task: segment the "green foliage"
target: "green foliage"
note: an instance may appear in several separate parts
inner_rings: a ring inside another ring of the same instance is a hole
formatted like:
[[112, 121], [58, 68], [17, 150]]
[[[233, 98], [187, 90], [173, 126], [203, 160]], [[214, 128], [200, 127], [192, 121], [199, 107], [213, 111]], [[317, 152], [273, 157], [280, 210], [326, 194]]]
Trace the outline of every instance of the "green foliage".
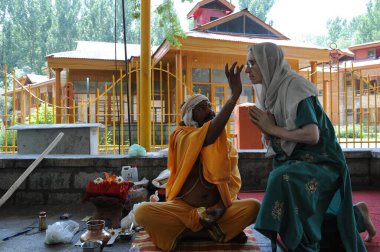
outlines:
[[[0, 63], [8, 65], [8, 69], [22, 69], [29, 73], [43, 74], [46, 55], [57, 52], [70, 51], [75, 49], [76, 41], [86, 40], [123, 43], [123, 24], [122, 1], [116, 0], [111, 1], [107, 0], [18, 0], [6, 1], [2, 0], [0, 4], [0, 42], [1, 48]], [[184, 33], [174, 9], [174, 0], [163, 0], [153, 12], [151, 29], [152, 45], [159, 45], [165, 38], [174, 45], [179, 46], [178, 38], [183, 37]], [[125, 0], [125, 26], [127, 43], [140, 43], [140, 11], [141, 5], [139, 0]], [[181, 0], [185, 1], [192, 2], [192, 0]]]
[[[151, 37], [153, 45], [160, 45], [165, 38], [173, 45], [178, 47], [181, 45], [178, 39], [185, 37], [185, 34], [181, 27], [178, 17], [174, 8], [174, 0], [163, 0], [162, 3], [157, 6], [153, 13], [152, 20]], [[132, 0], [130, 4], [131, 8], [130, 9], [133, 19], [137, 20], [140, 19], [140, 12], [141, 6], [140, 1], [136, 0]], [[187, 2], [192, 2], [192, 0], [182, 0], [182, 2], [189, 1]]]
[[173, 0], [163, 0], [163, 3], [157, 7], [155, 11], [158, 15], [157, 21], [159, 29], [163, 31], [161, 38], [157, 35], [158, 39], [157, 44], [160, 44], [163, 40], [165, 38], [173, 45], [178, 47], [182, 44], [178, 41], [178, 37], [185, 38], [185, 34], [180, 25], [178, 17], [175, 11], [174, 6]]
[[[12, 140], [13, 142], [13, 135], [16, 140], [17, 138], [17, 131], [13, 130], [10, 130], [0, 129], [0, 146], [6, 146], [4, 145], [11, 146], [13, 145]], [[5, 140], [7, 140], [7, 144], [5, 144]], [[1, 152], [1, 148], [0, 150]]]
[[131, 15], [133, 19], [139, 19], [140, 17], [140, 15], [141, 5], [139, 0], [132, 0], [131, 9], [130, 8], [131, 12]]
[[[83, 0], [79, 13], [80, 17], [78, 25], [79, 36], [81, 40], [99, 41], [108, 42], [114, 42], [116, 33], [116, 41], [121, 42], [123, 41], [123, 26], [122, 5], [122, 1], [96, 0]], [[139, 26], [139, 20], [135, 20], [134, 16], [136, 11], [135, 8], [140, 8], [136, 1], [125, 1], [125, 9], [126, 37], [127, 43], [139, 43], [140, 39]]]
[[380, 0], [370, 0], [367, 4], [367, 13], [354, 17], [350, 20], [343, 19], [339, 16], [334, 19], [328, 20], [326, 25], [328, 30], [328, 34], [327, 37], [320, 36], [318, 37], [308, 38], [306, 41], [312, 42], [316, 44], [325, 47], [329, 47], [330, 43], [335, 43], [338, 48], [346, 48], [351, 45], [365, 43], [380, 40], [380, 30], [377, 28], [380, 27]]
[[50, 32], [52, 36], [51, 37], [52, 42], [54, 45], [48, 53], [58, 52], [72, 50], [75, 48], [75, 41], [80, 40], [80, 38], [83, 34], [79, 33], [79, 27], [80, 25], [79, 20], [79, 15], [81, 7], [81, 1], [75, 0], [67, 0], [65, 1], [56, 1], [52, 14], [53, 14], [53, 19], [52, 26]]
[[103, 145], [109, 145], [113, 143], [113, 135], [112, 130], [108, 130], [106, 134], [106, 138], [104, 132], [100, 132], [100, 143], [98, 144]]
[[51, 12], [52, 4], [51, 0], [14, 0], [5, 5], [4, 15], [2, 16], [0, 25], [3, 29], [2, 36], [2, 63], [7, 63], [10, 69], [16, 67], [23, 69], [30, 68], [29, 72], [41, 73], [41, 67], [45, 61], [46, 49], [49, 44], [49, 33], [52, 23], [52, 15], [46, 15]]
[[[51, 106], [46, 106], [46, 111], [44, 105], [40, 105], [38, 109], [38, 121], [37, 118], [37, 110], [33, 111], [30, 117], [27, 117], [27, 123], [34, 124], [53, 124], [54, 122], [53, 111], [53, 107]], [[46, 117], [45, 115], [46, 113]]]
[[339, 48], [345, 48], [351, 45], [352, 41], [351, 40], [351, 28], [347, 20], [340, 17], [336, 17], [335, 19], [331, 19], [327, 21], [328, 35], [329, 33], [328, 40], [326, 40], [326, 42], [330, 44], [324, 45], [328, 47], [329, 47], [331, 43], [335, 43]]
[[269, 20], [267, 20], [267, 15], [270, 9], [271, 9], [275, 2], [275, 0], [239, 0], [239, 5], [240, 9], [244, 9], [246, 8], [254, 15], [270, 25], [273, 25], [273, 21]]
[[[355, 132], [354, 130], [354, 126], [352, 125], [344, 126], [340, 126], [338, 130], [338, 126], [334, 126], [337, 137], [344, 138], [369, 138], [376, 138], [375, 130], [375, 126], [371, 126], [369, 127], [369, 131], [368, 133], [368, 128], [366, 125], [362, 125], [362, 127], [361, 128], [359, 124], [355, 124]], [[377, 130], [377, 138], [380, 139], [380, 127], [378, 127]]]
[[[10, 114], [11, 113], [12, 103], [12, 97], [8, 96], [7, 97], [7, 114], [5, 111], [5, 95], [1, 95], [0, 98], [0, 115]], [[0, 69], [0, 93], [4, 93], [5, 91], [4, 75], [3, 66], [2, 67], [1, 65], [2, 69]], [[7, 77], [6, 82], [7, 80], [7, 89], [9, 93], [12, 89], [13, 82], [12, 78], [12, 74], [8, 74]], [[16, 68], [14, 69], [16, 78], [20, 77], [20, 76], [24, 75], [24, 70], [26, 69], [20, 69]]]
[[380, 0], [373, 0], [375, 1], [370, 0], [367, 5], [367, 13], [358, 16], [354, 18], [351, 23], [351, 26], [353, 30], [353, 36], [356, 43], [363, 43], [380, 40], [380, 32], [378, 28], [380, 25]]

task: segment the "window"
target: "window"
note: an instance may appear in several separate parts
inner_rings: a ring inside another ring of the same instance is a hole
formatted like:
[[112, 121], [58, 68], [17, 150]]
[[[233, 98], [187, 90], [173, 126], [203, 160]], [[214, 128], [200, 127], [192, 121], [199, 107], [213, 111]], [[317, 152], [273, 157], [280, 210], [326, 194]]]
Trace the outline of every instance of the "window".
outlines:
[[374, 49], [368, 49], [368, 59], [376, 59], [376, 50]]
[[211, 98], [211, 73], [210, 69], [202, 68], [193, 68], [192, 70], [193, 90], [194, 93], [200, 93], [206, 95], [210, 100]]
[[195, 24], [198, 25], [200, 24], [200, 18], [199, 17], [195, 19]]
[[239, 99], [240, 104], [241, 103], [245, 103], [250, 102], [248, 103], [253, 103], [253, 94], [252, 85], [243, 85], [243, 88], [242, 93]]
[[213, 69], [212, 72], [212, 82], [217, 83], [228, 83], [228, 81], [225, 75], [225, 70], [215, 69]]
[[198, 93], [202, 94], [206, 96], [211, 100], [211, 85], [209, 84], [195, 84], [194, 82], [193, 87], [193, 91], [194, 93]]
[[210, 82], [210, 69], [206, 69], [194, 68], [192, 71], [192, 80], [195, 82]]

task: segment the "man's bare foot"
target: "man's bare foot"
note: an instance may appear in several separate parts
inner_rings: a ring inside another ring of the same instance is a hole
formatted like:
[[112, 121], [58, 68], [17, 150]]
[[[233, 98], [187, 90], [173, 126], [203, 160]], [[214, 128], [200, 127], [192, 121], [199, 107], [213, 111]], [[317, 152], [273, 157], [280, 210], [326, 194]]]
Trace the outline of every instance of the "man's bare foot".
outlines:
[[357, 207], [361, 213], [363, 217], [365, 226], [366, 229], [368, 234], [366, 238], [365, 237], [365, 241], [370, 242], [371, 242], [372, 238], [376, 235], [376, 228], [373, 224], [371, 220], [367, 204], [364, 202], [360, 202], [356, 204]]
[[178, 238], [178, 240], [185, 241], [198, 241], [213, 240], [211, 236], [209, 234], [206, 229], [201, 229], [201, 230], [197, 232], [193, 232], [189, 229], [185, 229], [182, 233]]

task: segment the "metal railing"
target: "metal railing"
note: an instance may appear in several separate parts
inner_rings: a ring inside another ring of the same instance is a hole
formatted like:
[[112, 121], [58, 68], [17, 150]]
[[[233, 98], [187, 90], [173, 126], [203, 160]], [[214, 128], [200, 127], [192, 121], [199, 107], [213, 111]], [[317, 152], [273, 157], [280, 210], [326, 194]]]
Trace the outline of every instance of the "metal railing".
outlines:
[[[321, 65], [317, 69], [317, 79], [316, 84], [319, 91], [319, 98], [324, 109], [328, 115], [334, 126], [339, 142], [343, 148], [376, 148], [379, 146], [380, 134], [379, 116], [380, 108], [379, 96], [380, 68], [365, 68], [355, 67], [353, 61], [349, 65], [345, 62], [342, 63]], [[309, 68], [305, 77], [310, 78], [311, 74]]]
[[[128, 63], [128, 79], [127, 83], [121, 69], [120, 71], [121, 78], [115, 79], [110, 83], [104, 83], [104, 92], [98, 88], [95, 93], [88, 94], [76, 94], [71, 102], [68, 96], [60, 101], [56, 101], [54, 96], [50, 97], [47, 92], [41, 95], [40, 88], [34, 88], [30, 85], [26, 86], [15, 77], [15, 71], [9, 78], [6, 66], [4, 68], [4, 90], [2, 98], [3, 113], [1, 117], [3, 121], [0, 133], [0, 153], [17, 153], [16, 131], [7, 129], [11, 126], [18, 124], [55, 123], [58, 117], [62, 123], [101, 123], [105, 125], [105, 129], [99, 130], [99, 152], [106, 154], [126, 154], [130, 145], [139, 142], [140, 111], [138, 106], [140, 94], [139, 76], [140, 72], [138, 63]], [[344, 64], [320, 64], [312, 74], [309, 69], [304, 69], [299, 72], [309, 79], [313, 73], [317, 75], [316, 84], [319, 91], [319, 97], [324, 109], [334, 125], [339, 142], [343, 148], [372, 148], [377, 147], [380, 139], [379, 118], [380, 105], [379, 100], [379, 93], [380, 69], [362, 69]], [[170, 65], [163, 66], [161, 62], [151, 69], [152, 73], [151, 89], [153, 94], [150, 101], [151, 107], [150, 121], [151, 121], [152, 150], [160, 150], [167, 147], [169, 136], [176, 125], [176, 116], [175, 103], [177, 76], [170, 71]], [[182, 84], [188, 94], [193, 92]], [[128, 130], [132, 131], [132, 136], [129, 140]], [[234, 129], [233, 125], [228, 125], [228, 129]], [[236, 136], [234, 132], [230, 132], [230, 136]], [[11, 79], [11, 85], [7, 82], [8, 78]], [[126, 115], [129, 108], [130, 116]], [[128, 90], [124, 84], [128, 83]], [[379, 78], [375, 73], [379, 72]], [[57, 111], [62, 111], [58, 115]], [[215, 99], [211, 102], [216, 103]]]

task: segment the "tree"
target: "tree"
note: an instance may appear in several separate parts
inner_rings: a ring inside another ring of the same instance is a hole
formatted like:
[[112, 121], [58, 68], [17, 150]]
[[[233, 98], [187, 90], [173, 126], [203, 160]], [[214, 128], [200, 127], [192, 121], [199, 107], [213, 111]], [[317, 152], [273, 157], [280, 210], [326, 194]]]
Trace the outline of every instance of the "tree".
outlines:
[[1, 17], [2, 23], [3, 34], [2, 38], [3, 50], [2, 54], [4, 62], [8, 64], [10, 69], [16, 67], [38, 73], [40, 73], [46, 51], [46, 46], [48, 42], [47, 36], [48, 36], [51, 25], [51, 16], [45, 14], [51, 12], [51, 0], [27, 0], [23, 1], [19, 0], [15, 0], [9, 5], [5, 6], [5, 14]]
[[317, 41], [317, 44], [323, 46], [330, 46], [325, 44], [326, 42], [331, 43], [336, 43], [339, 48], [344, 48], [354, 44], [359, 44], [374, 41], [380, 40], [380, 30], [377, 28], [380, 27], [380, 0], [370, 0], [367, 5], [367, 13], [353, 17], [351, 21], [348, 21], [339, 17], [332, 20], [328, 20], [327, 24], [328, 34], [326, 41], [321, 40]]
[[[122, 5], [122, 1], [118, 0], [110, 2], [109, 0], [83, 0], [80, 15], [81, 17], [78, 26], [79, 33], [82, 40], [110, 42], [118, 41], [119, 42], [123, 41], [123, 28]], [[126, 18], [125, 16], [127, 31], [127, 43], [138, 43], [139, 41], [138, 31], [137, 30], [138, 26], [134, 24], [135, 22], [132, 18], [132, 5], [130, 1], [125, 1]]]
[[27, 123], [34, 124], [50, 124], [54, 123], [54, 115], [53, 108], [52, 106], [48, 106], [40, 105], [37, 110], [34, 110], [28, 118], [27, 116]]
[[[184, 37], [185, 34], [180, 25], [178, 17], [174, 8], [174, 4], [173, 0], [162, 0], [162, 2], [154, 11], [155, 16], [152, 17], [153, 22], [154, 26], [151, 30], [152, 44], [159, 45], [165, 37], [171, 44], [176, 46], [180, 46], [178, 39], [178, 37]], [[140, 8], [141, 8], [139, 0], [132, 0], [132, 10], [134, 19], [140, 19]], [[193, 0], [180, 0], [183, 2], [193, 2]]]
[[244, 9], [246, 8], [254, 15], [270, 25], [274, 25], [272, 20], [267, 20], [267, 15], [270, 9], [271, 9], [275, 2], [275, 0], [239, 0], [239, 7], [240, 9]]
[[353, 31], [353, 36], [356, 43], [364, 43], [372, 41], [380, 40], [380, 32], [378, 27], [380, 26], [380, 0], [373, 0], [375, 1], [370, 0], [367, 5], [367, 13], [356, 17], [352, 19], [351, 26]]
[[335, 19], [329, 19], [327, 22], [327, 26], [328, 34], [327, 38], [324, 42], [324, 43], [328, 43], [323, 45], [329, 47], [330, 47], [331, 44], [336, 44], [339, 48], [343, 48], [347, 47], [352, 43], [351, 38], [351, 28], [347, 20], [340, 17], [336, 17]]
[[[17, 0], [9, 1], [1, 0], [0, 5], [0, 41], [1, 45], [0, 64], [7, 64], [9, 70], [17, 68], [26, 73], [33, 72], [37, 74], [41, 74], [46, 61], [46, 55], [56, 52], [70, 51], [75, 49], [76, 41], [85, 40], [112, 42], [123, 42], [123, 35], [122, 0]], [[174, 45], [178, 45], [178, 37], [184, 36], [174, 7], [173, 0], [162, 0], [161, 4], [154, 10], [152, 20], [152, 44], [159, 45], [165, 38]], [[139, 18], [140, 8], [140, 0], [125, 0], [125, 14], [127, 43], [140, 43], [140, 22]], [[2, 77], [0, 77], [0, 85], [2, 82]], [[186, 1], [192, 2], [192, 0], [181, 0]]]
[[[156, 44], [160, 44], [165, 38], [174, 45], [178, 46], [180, 45], [176, 37], [185, 37], [185, 34], [182, 29], [177, 15], [174, 9], [174, 4], [172, 0], [163, 0], [163, 3], [156, 8], [155, 12], [158, 16], [157, 22], [159, 29], [152, 34], [156, 35], [151, 37], [158, 39]], [[164, 31], [161, 33], [158, 31], [160, 30]], [[158, 34], [155, 32], [159, 32]]]
[[75, 0], [61, 0], [59, 1], [55, 1], [55, 8], [53, 13], [54, 21], [54, 26], [52, 31], [53, 41], [54, 46], [50, 52], [59, 52], [71, 50], [75, 49], [75, 41], [80, 40], [80, 34], [78, 30], [78, 25], [80, 18], [79, 14], [81, 6], [81, 1]]

